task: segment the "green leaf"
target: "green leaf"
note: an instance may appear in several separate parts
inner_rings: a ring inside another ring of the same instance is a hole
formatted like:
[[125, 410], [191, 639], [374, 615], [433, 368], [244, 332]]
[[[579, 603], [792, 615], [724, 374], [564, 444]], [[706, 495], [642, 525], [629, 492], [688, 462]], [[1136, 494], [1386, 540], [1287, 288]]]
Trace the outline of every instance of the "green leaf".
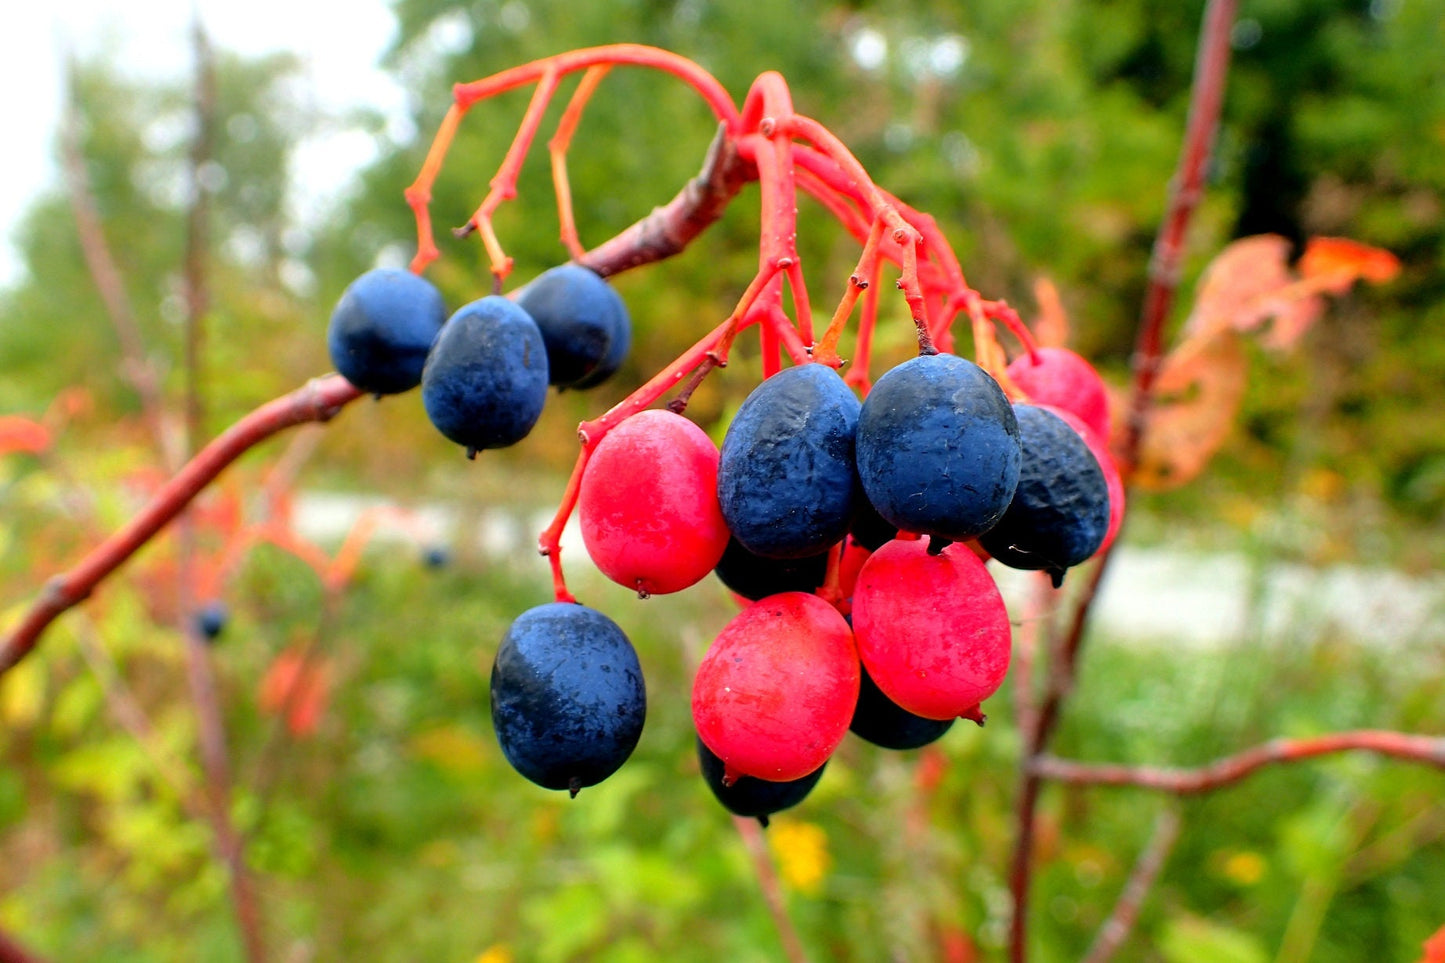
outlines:
[[1246, 932], [1191, 916], [1176, 916], [1168, 922], [1159, 943], [1159, 949], [1167, 963], [1269, 963], [1269, 955], [1259, 939]]

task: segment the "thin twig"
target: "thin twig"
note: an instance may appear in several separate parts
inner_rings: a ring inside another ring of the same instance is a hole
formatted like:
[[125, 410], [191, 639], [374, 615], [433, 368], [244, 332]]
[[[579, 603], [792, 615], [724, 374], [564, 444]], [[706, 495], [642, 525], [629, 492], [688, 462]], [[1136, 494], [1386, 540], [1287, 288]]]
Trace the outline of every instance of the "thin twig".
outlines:
[[1130, 936], [1144, 902], [1163, 868], [1179, 834], [1181, 821], [1177, 810], [1171, 806], [1161, 811], [1157, 817], [1150, 837], [1137, 860], [1115, 905], [1109, 916], [1100, 927], [1082, 963], [1107, 963]]
[[34, 649], [46, 627], [58, 616], [87, 598], [100, 582], [116, 570], [172, 520], [229, 465], [254, 446], [289, 427], [306, 423], [327, 421], [363, 394], [339, 375], [331, 374], [311, 381], [295, 391], [261, 405], [213, 440], [161, 487], [133, 519], [91, 551], [72, 570], [51, 579], [35, 602], [0, 644], [0, 677]]
[[[1208, 0], [1196, 54], [1185, 135], [1164, 218], [1153, 250], [1132, 363], [1133, 379], [1127, 424], [1122, 449], [1117, 453], [1126, 482], [1137, 459], [1162, 354], [1162, 332], [1178, 284], [1185, 235], [1202, 193], [1204, 174], [1219, 122], [1230, 55], [1230, 35], [1238, 0]], [[1010, 963], [1026, 963], [1030, 895], [1032, 881], [1034, 828], [1041, 780], [1033, 765], [1051, 738], [1074, 677], [1089, 613], [1112, 552], [1104, 551], [1079, 602], [1058, 655], [1050, 663], [1047, 691], [1039, 710], [1035, 731], [1027, 744], [1016, 812], [1016, 835], [1009, 876], [1013, 907], [1009, 941]]]
[[121, 355], [120, 370], [137, 393], [143, 415], [149, 426], [164, 464], [173, 468], [181, 462], [180, 446], [167, 420], [159, 379], [155, 367], [145, 354], [143, 337], [114, 256], [105, 237], [103, 224], [81, 150], [77, 99], [78, 67], [71, 62], [65, 116], [61, 126], [60, 147], [63, 177], [84, 260], [117, 337]]
[[778, 931], [787, 960], [791, 963], [808, 963], [809, 958], [787, 911], [785, 898], [761, 827], [756, 819], [744, 817], [734, 817], [734, 821], [750, 855], [766, 905]]
[[1189, 768], [1077, 762], [1050, 756], [1041, 756], [1031, 762], [1030, 771], [1039, 778], [1079, 785], [1131, 786], [1182, 795], [1191, 795], [1214, 791], [1235, 784], [1266, 765], [1300, 761], [1324, 755], [1350, 751], [1364, 751], [1445, 769], [1445, 737], [1408, 734], [1389, 730], [1353, 730], [1299, 739], [1277, 738], [1199, 767]]

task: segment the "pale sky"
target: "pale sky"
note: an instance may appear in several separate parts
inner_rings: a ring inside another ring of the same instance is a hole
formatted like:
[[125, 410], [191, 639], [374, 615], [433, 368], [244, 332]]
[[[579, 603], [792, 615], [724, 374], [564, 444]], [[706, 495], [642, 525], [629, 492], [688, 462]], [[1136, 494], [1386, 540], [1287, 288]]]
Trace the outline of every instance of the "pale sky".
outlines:
[[[18, 269], [11, 231], [33, 195], [58, 183], [53, 148], [61, 101], [62, 50], [73, 49], [82, 54], [110, 47], [118, 53], [122, 71], [138, 76], [187, 77], [191, 68], [188, 28], [197, 10], [215, 46], [250, 55], [281, 49], [294, 50], [306, 60], [306, 85], [321, 106], [340, 107], [365, 102], [399, 116], [405, 112], [405, 94], [374, 66], [394, 33], [387, 0], [95, 0], [67, 0], [53, 4], [27, 0], [0, 0], [0, 90], [5, 91], [4, 144], [0, 163], [0, 286], [14, 279]], [[326, 197], [358, 164], [369, 159], [352, 144], [317, 142], [303, 146], [295, 173], [302, 191], [312, 197]]]

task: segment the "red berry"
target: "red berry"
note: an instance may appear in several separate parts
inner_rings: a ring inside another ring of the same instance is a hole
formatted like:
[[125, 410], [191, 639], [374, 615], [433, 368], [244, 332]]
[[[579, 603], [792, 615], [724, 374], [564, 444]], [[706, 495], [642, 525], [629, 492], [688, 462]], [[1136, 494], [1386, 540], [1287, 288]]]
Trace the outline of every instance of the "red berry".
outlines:
[[1007, 374], [1034, 404], [1058, 407], [1073, 412], [1094, 432], [1104, 439], [1110, 436], [1110, 412], [1108, 395], [1103, 381], [1090, 363], [1075, 352], [1061, 347], [1041, 347], [1033, 354], [1023, 354], [1007, 366]]
[[716, 566], [730, 538], [716, 496], [718, 450], [702, 429], [687, 419], [664, 409], [651, 409], [636, 413], [613, 428], [598, 444], [587, 462], [579, 492], [579, 519], [585, 547], [598, 568], [613, 581], [644, 594], [664, 594], [678, 591], [699, 581]]
[[859, 693], [860, 668], [851, 632], [845, 619], [824, 600], [804, 592], [785, 592], [759, 600], [733, 618], [720, 633], [701, 664], [694, 681], [692, 701], [694, 721], [701, 740], [724, 762], [727, 780], [743, 775], [775, 781], [798, 780], [823, 764], [846, 735]]
[[1003, 600], [984, 564], [967, 546], [955, 543], [932, 556], [928, 541], [897, 539], [875, 551], [861, 569], [853, 597], [852, 617], [860, 658], [879, 689], [900, 707], [918, 716], [938, 720], [960, 717], [995, 692], [1002, 683], [1010, 661], [1011, 629]]

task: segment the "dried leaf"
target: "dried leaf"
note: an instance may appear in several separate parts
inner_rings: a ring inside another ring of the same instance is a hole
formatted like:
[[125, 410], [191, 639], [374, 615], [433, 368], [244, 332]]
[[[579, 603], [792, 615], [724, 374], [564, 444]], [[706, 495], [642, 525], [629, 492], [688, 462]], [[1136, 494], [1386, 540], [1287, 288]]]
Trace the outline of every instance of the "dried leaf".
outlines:
[[1032, 332], [1039, 346], [1050, 347], [1063, 347], [1067, 345], [1070, 333], [1070, 324], [1057, 289], [1052, 280], [1046, 277], [1040, 277], [1034, 281], [1034, 293], [1039, 309], [1039, 315], [1033, 326]]
[[1248, 361], [1237, 333], [1223, 329], [1205, 337], [1191, 337], [1167, 355], [1156, 383], [1155, 400], [1147, 421], [1132, 482], [1148, 490], [1167, 490], [1183, 485], [1198, 475], [1228, 436], [1247, 387]]
[[1247, 331], [1257, 327], [1272, 313], [1269, 297], [1292, 284], [1295, 279], [1288, 269], [1289, 241], [1279, 235], [1259, 235], [1241, 239], [1229, 244], [1210, 262], [1201, 281], [1192, 312], [1184, 330], [1186, 338], [1206, 336], [1216, 331], [1229, 330]]
[[1300, 274], [1306, 279], [1317, 282], [1321, 289], [1336, 295], [1343, 295], [1356, 280], [1361, 279], [1376, 283], [1383, 283], [1396, 277], [1400, 270], [1400, 263], [1397, 257], [1389, 251], [1344, 238], [1316, 237], [1310, 239], [1299, 263]]

